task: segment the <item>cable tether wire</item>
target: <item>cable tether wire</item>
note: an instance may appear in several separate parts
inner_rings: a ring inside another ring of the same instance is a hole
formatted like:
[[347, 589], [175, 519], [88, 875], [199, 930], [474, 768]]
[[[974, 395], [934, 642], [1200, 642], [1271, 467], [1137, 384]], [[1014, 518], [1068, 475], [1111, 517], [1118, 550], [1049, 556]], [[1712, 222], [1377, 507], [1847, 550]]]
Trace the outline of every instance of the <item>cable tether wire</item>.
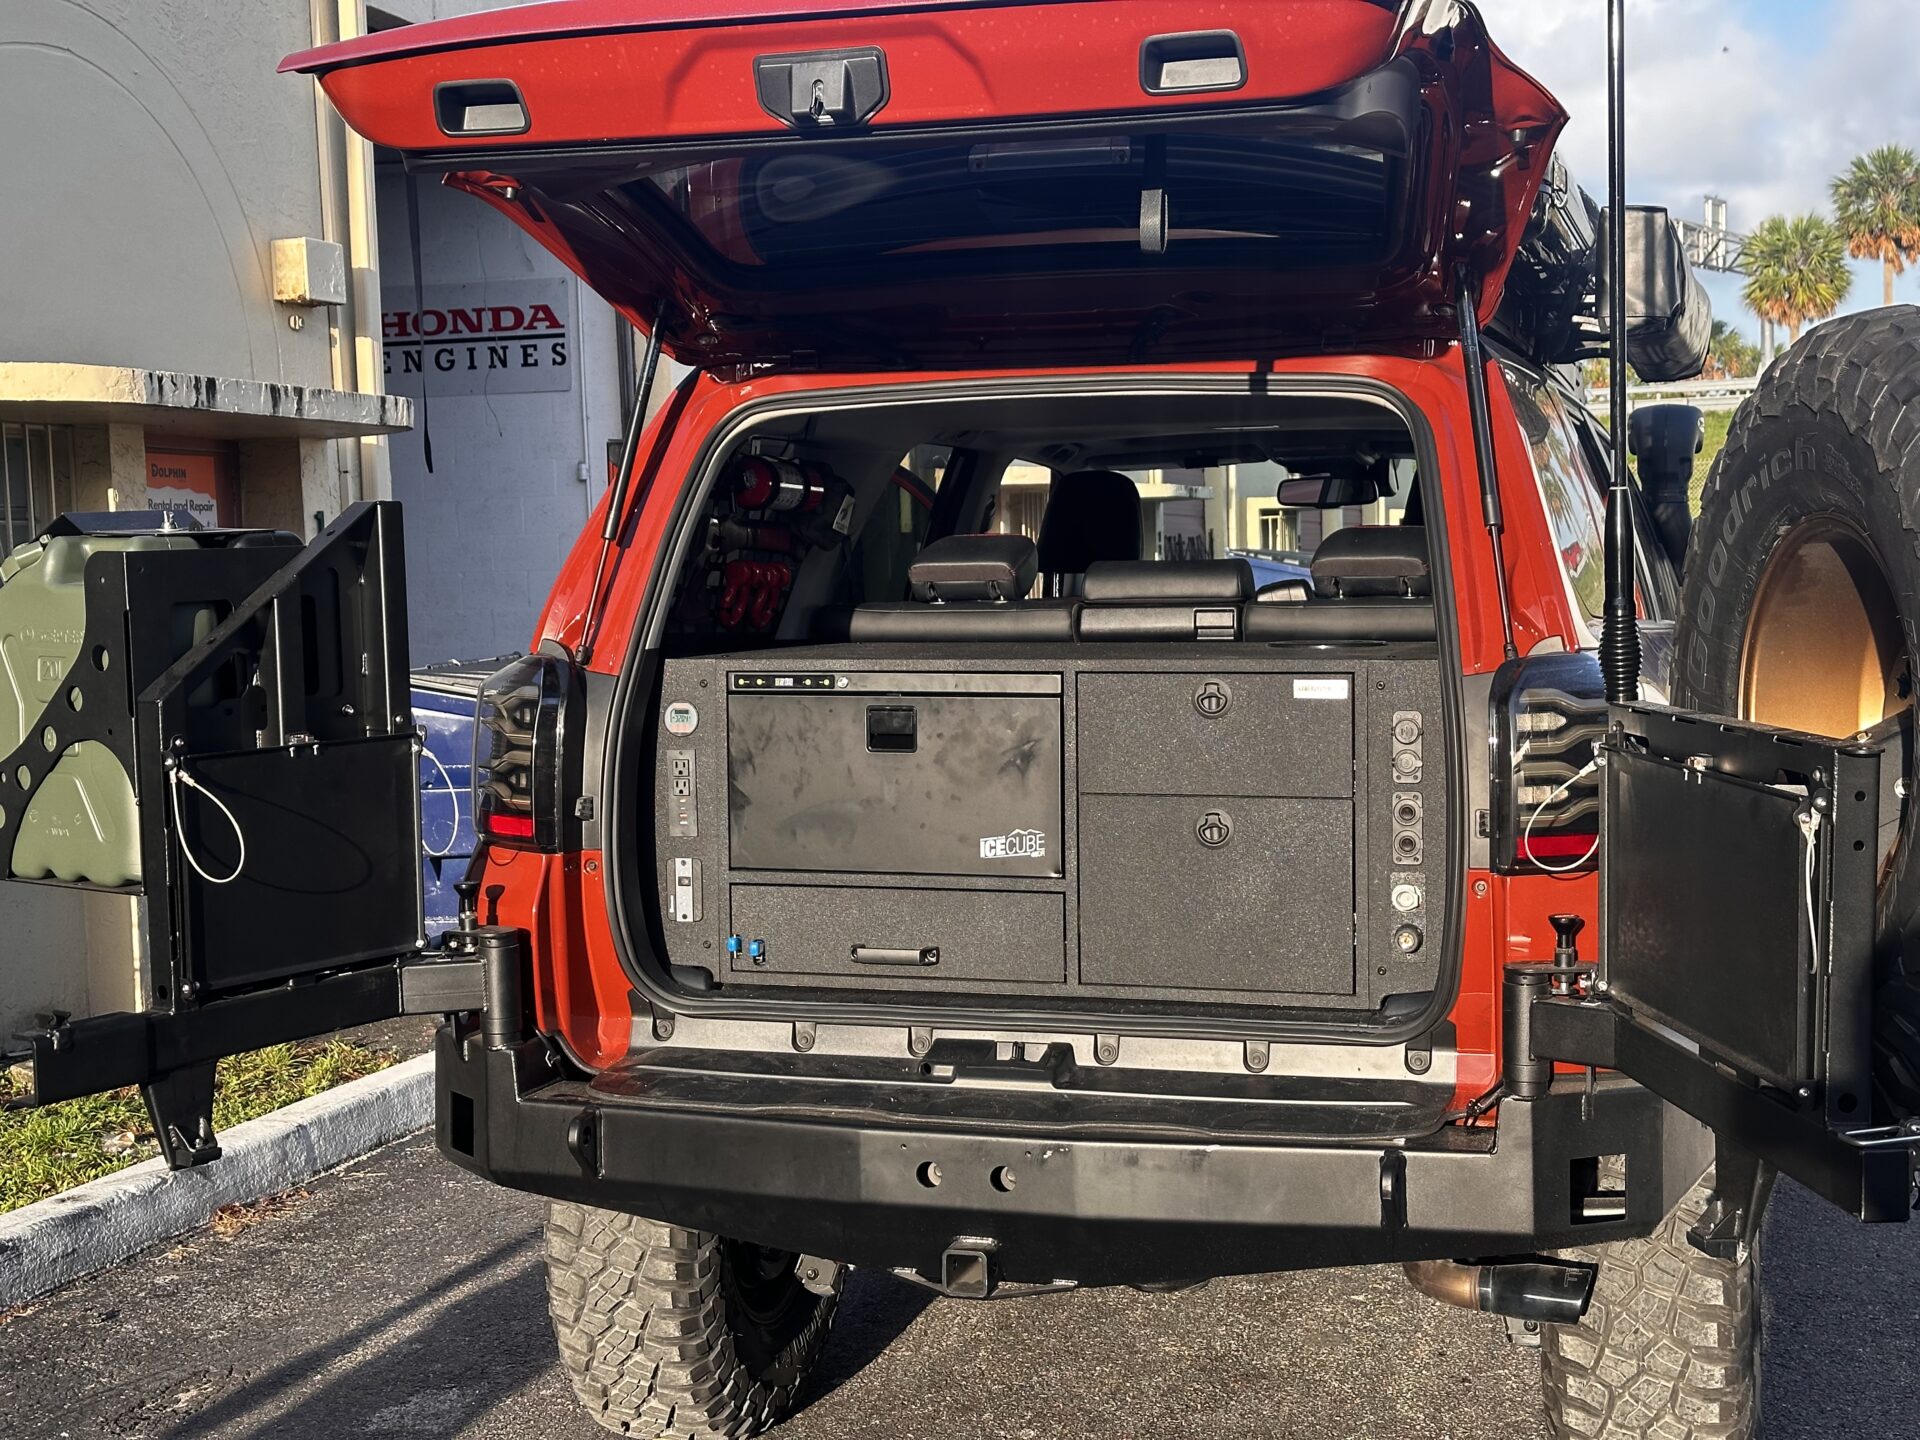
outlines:
[[[228, 884], [239, 878], [244, 868], [246, 859], [246, 840], [240, 825], [230, 808], [216, 793], [192, 776], [181, 762], [174, 760], [167, 767], [169, 789], [180, 850], [190, 866], [204, 880], [213, 885]], [[223, 815], [232, 829], [238, 846], [238, 855], [231, 873], [223, 877], [212, 874], [199, 860], [188, 841], [179, 792], [182, 784], [207, 798]]]

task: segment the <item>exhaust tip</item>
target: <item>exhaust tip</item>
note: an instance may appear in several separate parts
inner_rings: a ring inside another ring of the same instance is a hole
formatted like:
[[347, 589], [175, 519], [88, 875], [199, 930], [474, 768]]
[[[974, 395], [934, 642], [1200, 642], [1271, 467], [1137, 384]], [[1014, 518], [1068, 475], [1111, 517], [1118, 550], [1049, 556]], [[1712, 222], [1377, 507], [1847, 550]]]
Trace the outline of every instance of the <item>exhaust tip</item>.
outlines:
[[1590, 1302], [1596, 1274], [1595, 1266], [1540, 1259], [1482, 1264], [1440, 1260], [1407, 1262], [1404, 1269], [1412, 1287], [1443, 1303], [1520, 1320], [1554, 1324], [1573, 1324], [1583, 1316]]

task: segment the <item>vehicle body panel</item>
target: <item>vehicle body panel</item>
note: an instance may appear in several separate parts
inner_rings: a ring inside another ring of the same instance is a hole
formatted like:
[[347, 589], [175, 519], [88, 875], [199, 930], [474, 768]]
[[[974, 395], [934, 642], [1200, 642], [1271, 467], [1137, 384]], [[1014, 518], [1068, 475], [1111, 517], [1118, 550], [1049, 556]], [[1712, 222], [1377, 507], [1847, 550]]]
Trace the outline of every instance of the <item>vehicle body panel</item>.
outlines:
[[[1464, 287], [1490, 320], [1565, 117], [1553, 98], [1499, 55], [1471, 7], [1411, 0], [1397, 17], [1367, 0], [1290, 0], [1258, 7], [1104, 0], [1020, 7], [946, 8], [802, 21], [731, 17], [703, 27], [661, 28], [636, 8], [632, 29], [491, 42], [464, 26], [440, 49], [416, 35], [405, 54], [337, 46], [287, 62], [315, 74], [352, 125], [496, 205], [685, 364], [832, 371], [1202, 359], [1446, 342], [1459, 332], [1455, 309]], [[888, 101], [868, 125], [792, 127], [763, 108], [754, 63], [768, 54], [835, 52], [877, 46], [888, 63]], [[1157, 35], [1231, 28], [1246, 51], [1246, 84], [1218, 94], [1155, 95], [1146, 89], [1142, 46]], [[439, 87], [511, 82], [520, 89], [525, 132], [476, 138], [446, 134], [434, 100]]]

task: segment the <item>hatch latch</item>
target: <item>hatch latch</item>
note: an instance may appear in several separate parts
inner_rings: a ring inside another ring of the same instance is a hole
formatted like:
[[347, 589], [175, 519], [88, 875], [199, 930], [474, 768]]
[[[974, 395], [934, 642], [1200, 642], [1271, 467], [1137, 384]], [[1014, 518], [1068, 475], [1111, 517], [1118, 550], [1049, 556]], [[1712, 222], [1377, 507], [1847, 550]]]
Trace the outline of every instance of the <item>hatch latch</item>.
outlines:
[[874, 47], [755, 57], [757, 98], [767, 112], [797, 130], [857, 126], [867, 121], [885, 105], [890, 94], [884, 53]]

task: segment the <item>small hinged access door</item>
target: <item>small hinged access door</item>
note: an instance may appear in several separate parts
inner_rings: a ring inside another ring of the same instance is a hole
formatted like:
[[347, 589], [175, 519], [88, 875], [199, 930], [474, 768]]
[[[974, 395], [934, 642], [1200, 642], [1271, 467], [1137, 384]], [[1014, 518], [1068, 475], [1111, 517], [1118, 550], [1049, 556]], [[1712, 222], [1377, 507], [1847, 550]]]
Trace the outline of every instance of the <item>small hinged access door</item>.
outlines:
[[1876, 894], [1881, 862], [1882, 763], [1894, 764], [1880, 741], [1842, 742], [1647, 706], [1615, 707], [1604, 759], [1601, 955], [1590, 996], [1539, 1001], [1533, 1010], [1535, 1056], [1622, 1070], [1716, 1131], [1724, 1166], [1734, 1153], [1766, 1161], [1863, 1220], [1904, 1220], [1911, 1205], [1911, 1114], [1875, 1086]]
[[[354, 505], [309, 545], [265, 532], [221, 532], [135, 553], [94, 554], [88, 562], [85, 632], [43, 713], [28, 730], [51, 758], [89, 741], [127, 794], [125, 823], [136, 835], [135, 861], [113, 885], [91, 875], [19, 869], [26, 844], [47, 848], [37, 832], [0, 831], [13, 844], [7, 877], [141, 895], [137, 992], [91, 1013], [44, 1015], [24, 1033], [0, 1036], [0, 1054], [28, 1065], [28, 1089], [9, 1103], [38, 1104], [132, 1084], [144, 1087], [164, 1152], [176, 1167], [216, 1157], [210, 1114], [213, 1062], [226, 1055], [400, 1014], [399, 958], [422, 947], [418, 745], [409, 702], [400, 507], [384, 502]], [[35, 956], [0, 952], [0, 983], [13, 983]], [[24, 760], [5, 783], [47, 793], [40, 774]]]

